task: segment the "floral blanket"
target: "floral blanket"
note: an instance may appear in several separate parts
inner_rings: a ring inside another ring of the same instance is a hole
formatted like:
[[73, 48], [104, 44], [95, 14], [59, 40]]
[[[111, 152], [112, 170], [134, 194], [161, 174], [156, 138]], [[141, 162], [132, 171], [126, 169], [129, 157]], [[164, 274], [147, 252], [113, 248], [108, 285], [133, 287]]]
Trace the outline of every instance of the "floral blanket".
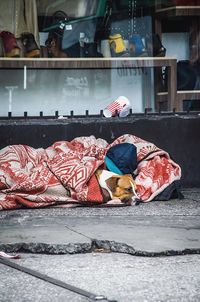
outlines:
[[[37, 149], [26, 145], [11, 145], [0, 150], [0, 210], [6, 210], [24, 208], [32, 208], [50, 206], [98, 205], [103, 204], [103, 198], [101, 189], [94, 173], [100, 166], [104, 165], [104, 160], [107, 150], [112, 146], [125, 142], [134, 144], [137, 148], [137, 157], [138, 163], [135, 180], [137, 187], [137, 193], [141, 200], [146, 202], [151, 200], [160, 193], [173, 182], [181, 178], [181, 167], [172, 160], [167, 152], [158, 148], [154, 144], [132, 135], [127, 134], [118, 138], [110, 144], [100, 138], [96, 139], [94, 136], [84, 137], [78, 137], [71, 141], [60, 141], [56, 142], [51, 146], [45, 149], [41, 148]], [[107, 204], [120, 204], [120, 201], [108, 201]]]

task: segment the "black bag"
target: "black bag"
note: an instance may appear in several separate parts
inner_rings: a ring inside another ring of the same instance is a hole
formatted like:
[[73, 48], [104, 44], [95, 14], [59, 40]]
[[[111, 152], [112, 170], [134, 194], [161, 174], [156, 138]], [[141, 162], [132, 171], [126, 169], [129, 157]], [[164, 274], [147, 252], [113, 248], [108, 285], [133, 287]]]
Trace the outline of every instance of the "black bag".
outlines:
[[190, 61], [188, 60], [182, 60], [177, 63], [177, 90], [192, 90], [196, 87], [195, 86], [197, 79], [197, 73], [196, 71], [190, 63]]
[[158, 57], [164, 57], [166, 54], [166, 49], [163, 45], [161, 41], [160, 36], [157, 34], [153, 34], [151, 35], [147, 35], [146, 38], [146, 46], [148, 53], [149, 56]]
[[[196, 84], [197, 80], [197, 70], [191, 64], [189, 60], [182, 60], [177, 62], [177, 90], [191, 90], [195, 89]], [[166, 67], [163, 73], [164, 86], [166, 90], [167, 88], [167, 84], [168, 72]]]
[[97, 20], [96, 16], [91, 16], [78, 18], [71, 20], [69, 19], [68, 15], [64, 12], [59, 10], [59, 11], [54, 12], [52, 16], [51, 17], [51, 22], [48, 27], [46, 27], [42, 30], [45, 32], [56, 32], [56, 34], [59, 34], [63, 41], [62, 42], [62, 48], [65, 49], [79, 42], [80, 37], [80, 33], [84, 33], [87, 38], [88, 38], [91, 43], [92, 41], [93, 43], [96, 30], [96, 26]]
[[80, 38], [80, 34], [83, 33], [88, 40], [88, 43], [93, 43], [94, 41], [96, 29], [96, 17], [89, 17], [87, 18], [77, 19], [70, 22], [70, 20], [65, 26], [65, 28], [63, 34], [62, 45], [62, 49], [67, 49], [79, 42]]
[[178, 180], [173, 182], [168, 186], [160, 193], [155, 197], [154, 198], [153, 200], [158, 201], [166, 201], [172, 199], [184, 199], [184, 196], [181, 191], [181, 184], [180, 180]]
[[[56, 11], [51, 15], [53, 16], [48, 17], [48, 23], [46, 20], [44, 21], [43, 30], [45, 32], [49, 32], [53, 33], [54, 32], [62, 38], [64, 32], [65, 26], [66, 21], [67, 23], [68, 18], [67, 14], [65, 12], [61, 11]], [[46, 27], [46, 22], [49, 25], [47, 26]]]

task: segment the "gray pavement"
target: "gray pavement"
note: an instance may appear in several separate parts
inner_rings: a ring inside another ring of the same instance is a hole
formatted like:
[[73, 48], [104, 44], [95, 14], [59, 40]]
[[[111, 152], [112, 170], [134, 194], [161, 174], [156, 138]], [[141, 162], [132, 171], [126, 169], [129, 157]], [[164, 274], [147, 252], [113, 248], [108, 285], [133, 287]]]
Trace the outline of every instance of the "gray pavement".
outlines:
[[[21, 259], [12, 261], [94, 293], [105, 295], [110, 299], [114, 299], [120, 302], [145, 301], [200, 301], [200, 212], [200, 189], [193, 188], [182, 191], [186, 199], [180, 200], [159, 201], [128, 207], [113, 208], [89, 207], [69, 209], [65, 208], [29, 209], [0, 212], [0, 250], [10, 253], [17, 253], [21, 255]], [[86, 298], [18, 271], [0, 263], [0, 301], [49, 301], [89, 301]]]

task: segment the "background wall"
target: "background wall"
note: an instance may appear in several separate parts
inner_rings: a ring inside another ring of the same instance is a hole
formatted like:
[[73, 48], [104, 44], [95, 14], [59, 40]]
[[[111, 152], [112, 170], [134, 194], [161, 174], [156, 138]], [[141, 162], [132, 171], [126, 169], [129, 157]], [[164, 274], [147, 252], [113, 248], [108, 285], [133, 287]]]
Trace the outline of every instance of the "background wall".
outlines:
[[189, 58], [189, 33], [183, 32], [185, 33], [179, 33], [181, 32], [175, 33], [163, 33], [162, 36], [162, 42], [166, 49], [166, 56], [170, 57], [174, 57], [178, 59], [176, 60], [188, 60]]

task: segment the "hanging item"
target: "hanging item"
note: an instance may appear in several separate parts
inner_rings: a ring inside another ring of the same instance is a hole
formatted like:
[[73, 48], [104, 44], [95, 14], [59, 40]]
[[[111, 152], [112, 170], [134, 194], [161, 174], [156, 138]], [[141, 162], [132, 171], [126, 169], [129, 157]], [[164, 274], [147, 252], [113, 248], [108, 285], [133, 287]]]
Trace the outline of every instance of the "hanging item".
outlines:
[[153, 34], [151, 35], [147, 35], [146, 38], [146, 46], [148, 53], [149, 56], [158, 57], [164, 57], [166, 54], [166, 49], [162, 44], [160, 37], [158, 34]]
[[132, 37], [132, 35], [137, 33], [137, 0], [129, 0], [129, 14], [131, 18], [130, 19], [129, 24], [130, 28], [129, 33], [130, 31], [130, 37]]
[[1, 0], [0, 3], [0, 31], [5, 31], [10, 32], [14, 35], [16, 39], [19, 39], [22, 33], [25, 32], [29, 32], [33, 34], [35, 38], [37, 44], [39, 45], [38, 19], [37, 8], [37, 0], [27, 0], [29, 1], [21, 0]]

